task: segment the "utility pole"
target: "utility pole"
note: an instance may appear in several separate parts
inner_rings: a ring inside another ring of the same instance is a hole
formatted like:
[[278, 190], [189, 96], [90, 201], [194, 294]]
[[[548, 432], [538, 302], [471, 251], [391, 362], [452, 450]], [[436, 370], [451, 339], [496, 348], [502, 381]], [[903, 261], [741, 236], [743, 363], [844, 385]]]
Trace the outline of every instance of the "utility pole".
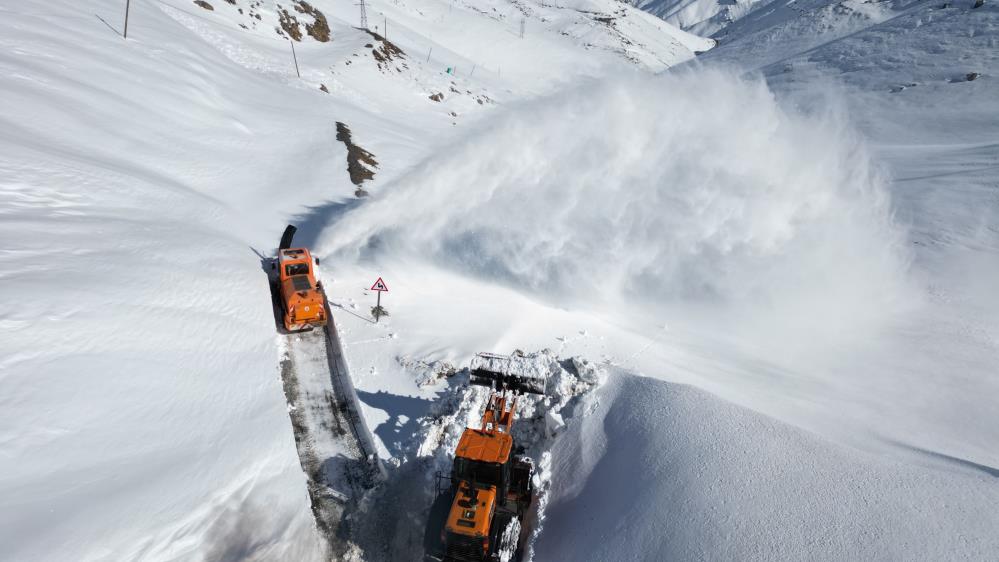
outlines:
[[291, 45], [291, 49], [293, 54], [293, 58], [295, 66], [297, 78], [301, 78], [299, 68], [297, 61], [297, 56], [295, 52], [294, 43], [294, 39], [288, 38]]
[[360, 8], [360, 27], [368, 31], [368, 24], [366, 12], [365, 0], [360, 0], [359, 6]]
[[522, 18], [520, 22], [520, 38], [523, 39], [525, 34], [526, 20], [526, 18]]
[[124, 26], [123, 39], [127, 39], [128, 22], [130, 6], [130, 0], [126, 0], [126, 10]]
[[387, 16], [384, 16], [384, 30], [383, 37], [386, 41], [388, 40], [387, 33]]

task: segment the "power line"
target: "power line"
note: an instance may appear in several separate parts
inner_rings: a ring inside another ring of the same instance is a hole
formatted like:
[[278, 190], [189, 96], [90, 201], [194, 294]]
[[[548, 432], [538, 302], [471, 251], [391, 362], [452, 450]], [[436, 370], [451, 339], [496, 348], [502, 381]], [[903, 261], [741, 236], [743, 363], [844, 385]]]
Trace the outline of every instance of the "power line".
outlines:
[[360, 27], [368, 31], [368, 23], [367, 19], [366, 10], [365, 0], [360, 0], [359, 6], [360, 8]]

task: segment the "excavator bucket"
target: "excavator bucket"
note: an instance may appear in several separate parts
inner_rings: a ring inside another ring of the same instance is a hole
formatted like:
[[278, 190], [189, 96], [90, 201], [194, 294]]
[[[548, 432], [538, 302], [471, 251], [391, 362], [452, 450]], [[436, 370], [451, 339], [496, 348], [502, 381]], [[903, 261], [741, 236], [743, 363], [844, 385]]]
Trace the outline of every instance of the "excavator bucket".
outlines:
[[521, 356], [510, 356], [487, 353], [480, 353], [472, 359], [470, 366], [471, 383], [476, 385], [487, 386], [497, 389], [504, 389], [519, 393], [545, 394], [546, 390], [548, 374], [546, 370], [535, 362], [527, 360]]

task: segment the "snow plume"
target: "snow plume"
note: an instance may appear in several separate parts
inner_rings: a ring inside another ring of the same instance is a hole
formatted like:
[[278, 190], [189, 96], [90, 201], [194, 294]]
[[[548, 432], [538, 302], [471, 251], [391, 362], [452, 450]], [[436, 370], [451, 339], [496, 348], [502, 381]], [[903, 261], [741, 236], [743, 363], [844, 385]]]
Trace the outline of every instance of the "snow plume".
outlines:
[[894, 225], [882, 178], [840, 114], [808, 115], [782, 107], [763, 82], [721, 70], [697, 70], [653, 77], [632, 76], [584, 83], [552, 97], [509, 108], [448, 149], [439, 152], [344, 219], [331, 231], [326, 248], [346, 258], [429, 260], [438, 265], [524, 289], [567, 306], [616, 305], [640, 300], [666, 321], [678, 312], [739, 327], [740, 336], [765, 333], [777, 343], [796, 333], [801, 343], [855, 334], [858, 326], [879, 324], [901, 302], [908, 260], [901, 249], [902, 231]]

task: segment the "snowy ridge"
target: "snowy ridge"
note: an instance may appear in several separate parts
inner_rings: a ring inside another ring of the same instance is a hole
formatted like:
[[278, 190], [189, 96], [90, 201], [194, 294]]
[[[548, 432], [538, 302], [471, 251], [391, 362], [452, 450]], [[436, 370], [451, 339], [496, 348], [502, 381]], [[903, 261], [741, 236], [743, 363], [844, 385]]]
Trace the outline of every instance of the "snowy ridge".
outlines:
[[704, 36], [710, 36], [753, 11], [770, 5], [773, 0], [738, 0], [731, 2], [722, 2], [718, 0], [697, 0], [687, 1], [665, 0], [629, 0], [631, 4], [685, 30]]
[[[430, 66], [439, 72], [450, 66], [456, 75], [471, 76], [473, 67], [478, 67], [480, 76], [495, 83], [502, 73], [538, 84], [550, 82], [556, 73], [587, 74], [608, 62], [601, 56], [577, 69], [569, 62], [584, 63], [574, 52], [580, 49], [593, 50], [595, 55], [610, 55], [650, 70], [661, 70], [692, 58], [695, 53], [709, 50], [715, 42], [681, 30], [628, 5], [611, 0], [567, 0], [554, 3], [529, 1], [481, 0], [446, 2], [439, 0], [410, 0], [406, 2], [376, 2], [367, 3], [371, 30], [396, 44], [409, 54], [409, 66]], [[333, 54], [344, 62], [345, 47], [358, 30], [358, 7], [348, 0], [316, 0], [304, 4], [295, 0], [284, 4], [270, 0], [251, 1], [249, 9], [242, 3], [230, 4], [224, 0], [211, 3], [213, 10], [200, 10], [177, 0], [161, 0], [164, 7], [206, 35], [218, 37], [226, 28], [240, 36], [250, 34], [268, 43], [293, 38], [306, 57]], [[329, 31], [329, 41], [322, 41], [308, 31], [316, 13], [320, 13]], [[265, 68], [260, 62], [250, 63], [253, 52], [232, 44], [224, 49], [238, 60]], [[531, 55], [543, 49], [548, 55], [545, 67], [539, 67]], [[357, 82], [340, 80], [345, 86], [357, 87]], [[212, 22], [224, 28], [213, 30]], [[274, 68], [288, 65], [277, 62]], [[489, 48], [503, 44], [504, 49]], [[285, 12], [296, 21], [285, 18]]]

